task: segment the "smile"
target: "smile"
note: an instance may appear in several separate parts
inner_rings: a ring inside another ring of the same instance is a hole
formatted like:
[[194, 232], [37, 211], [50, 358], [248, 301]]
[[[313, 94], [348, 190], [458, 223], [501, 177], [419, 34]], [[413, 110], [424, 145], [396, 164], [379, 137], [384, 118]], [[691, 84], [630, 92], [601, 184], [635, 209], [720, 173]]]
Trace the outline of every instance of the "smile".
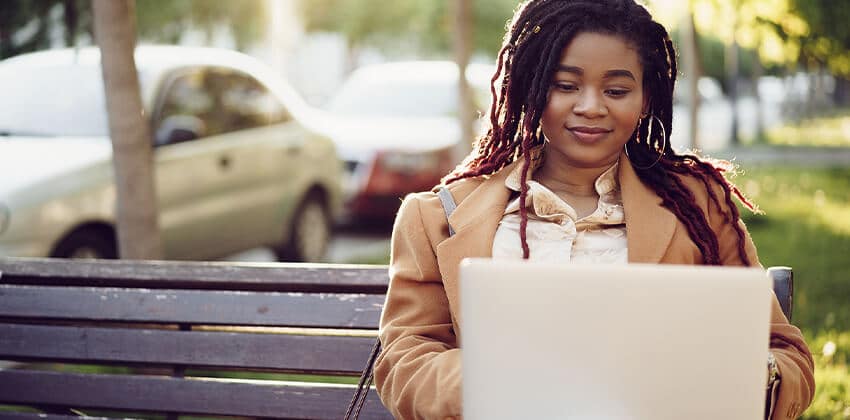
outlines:
[[598, 127], [574, 126], [572, 127], [567, 127], [567, 130], [571, 132], [576, 139], [583, 143], [593, 143], [600, 140], [613, 131], [609, 129]]

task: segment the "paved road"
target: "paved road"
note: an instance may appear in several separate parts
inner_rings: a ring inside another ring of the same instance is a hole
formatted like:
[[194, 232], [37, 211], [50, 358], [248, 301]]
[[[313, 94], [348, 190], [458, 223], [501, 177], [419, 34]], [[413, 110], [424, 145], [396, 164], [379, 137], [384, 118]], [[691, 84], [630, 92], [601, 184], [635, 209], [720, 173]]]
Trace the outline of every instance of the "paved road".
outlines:
[[[347, 263], [369, 261], [373, 261], [389, 254], [389, 248], [390, 226], [382, 226], [352, 227], [338, 227], [330, 244], [326, 258], [326, 262], [337, 263]], [[276, 257], [269, 248], [256, 248], [226, 257], [222, 261], [274, 262]]]
[[768, 164], [785, 164], [822, 167], [839, 166], [846, 167], [850, 166], [850, 147], [818, 147], [764, 146], [751, 146], [745, 147], [729, 148], [715, 152], [708, 155], [726, 159], [735, 158], [737, 162], [743, 163]]

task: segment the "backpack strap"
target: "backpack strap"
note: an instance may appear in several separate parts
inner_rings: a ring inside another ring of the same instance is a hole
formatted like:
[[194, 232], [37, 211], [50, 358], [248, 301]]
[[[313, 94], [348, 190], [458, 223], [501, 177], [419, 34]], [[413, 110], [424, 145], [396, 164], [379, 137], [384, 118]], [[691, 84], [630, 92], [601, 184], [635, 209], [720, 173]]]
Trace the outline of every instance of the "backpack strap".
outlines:
[[451, 215], [457, 206], [449, 190], [443, 186], [439, 186], [437, 192], [440, 199], [446, 216], [449, 232], [449, 236], [453, 236], [455, 232], [452, 226], [448, 224], [448, 220]]

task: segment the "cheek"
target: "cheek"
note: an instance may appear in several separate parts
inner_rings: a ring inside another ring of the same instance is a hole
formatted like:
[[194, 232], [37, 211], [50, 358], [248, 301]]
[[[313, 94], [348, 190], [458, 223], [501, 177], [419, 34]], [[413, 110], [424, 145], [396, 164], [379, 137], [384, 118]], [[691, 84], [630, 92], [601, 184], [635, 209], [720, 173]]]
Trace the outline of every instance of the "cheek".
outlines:
[[553, 123], [557, 122], [553, 120], [559, 119], [559, 117], [563, 117], [564, 113], [569, 111], [569, 105], [565, 99], [564, 95], [559, 95], [556, 93], [550, 93], [547, 98], [547, 103], [543, 111], [542, 117], [544, 122], [548, 120]]
[[632, 129], [636, 128], [641, 116], [642, 112], [642, 101], [636, 100], [637, 101], [632, 101], [628, 104], [620, 109], [619, 114], [619, 119], [624, 126], [628, 126], [632, 127]]

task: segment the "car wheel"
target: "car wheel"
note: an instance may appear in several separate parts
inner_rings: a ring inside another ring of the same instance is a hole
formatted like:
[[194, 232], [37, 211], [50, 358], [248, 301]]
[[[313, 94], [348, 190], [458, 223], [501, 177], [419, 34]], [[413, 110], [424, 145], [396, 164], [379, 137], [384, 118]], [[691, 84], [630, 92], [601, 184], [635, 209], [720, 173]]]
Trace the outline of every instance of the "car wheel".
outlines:
[[87, 259], [113, 259], [117, 258], [117, 247], [113, 238], [107, 233], [94, 230], [81, 230], [72, 233], [61, 241], [55, 248], [50, 257], [64, 258]]
[[307, 197], [299, 206], [291, 222], [289, 236], [278, 252], [278, 261], [320, 262], [324, 257], [331, 237], [331, 224], [330, 215], [324, 200], [319, 193], [310, 193]]

